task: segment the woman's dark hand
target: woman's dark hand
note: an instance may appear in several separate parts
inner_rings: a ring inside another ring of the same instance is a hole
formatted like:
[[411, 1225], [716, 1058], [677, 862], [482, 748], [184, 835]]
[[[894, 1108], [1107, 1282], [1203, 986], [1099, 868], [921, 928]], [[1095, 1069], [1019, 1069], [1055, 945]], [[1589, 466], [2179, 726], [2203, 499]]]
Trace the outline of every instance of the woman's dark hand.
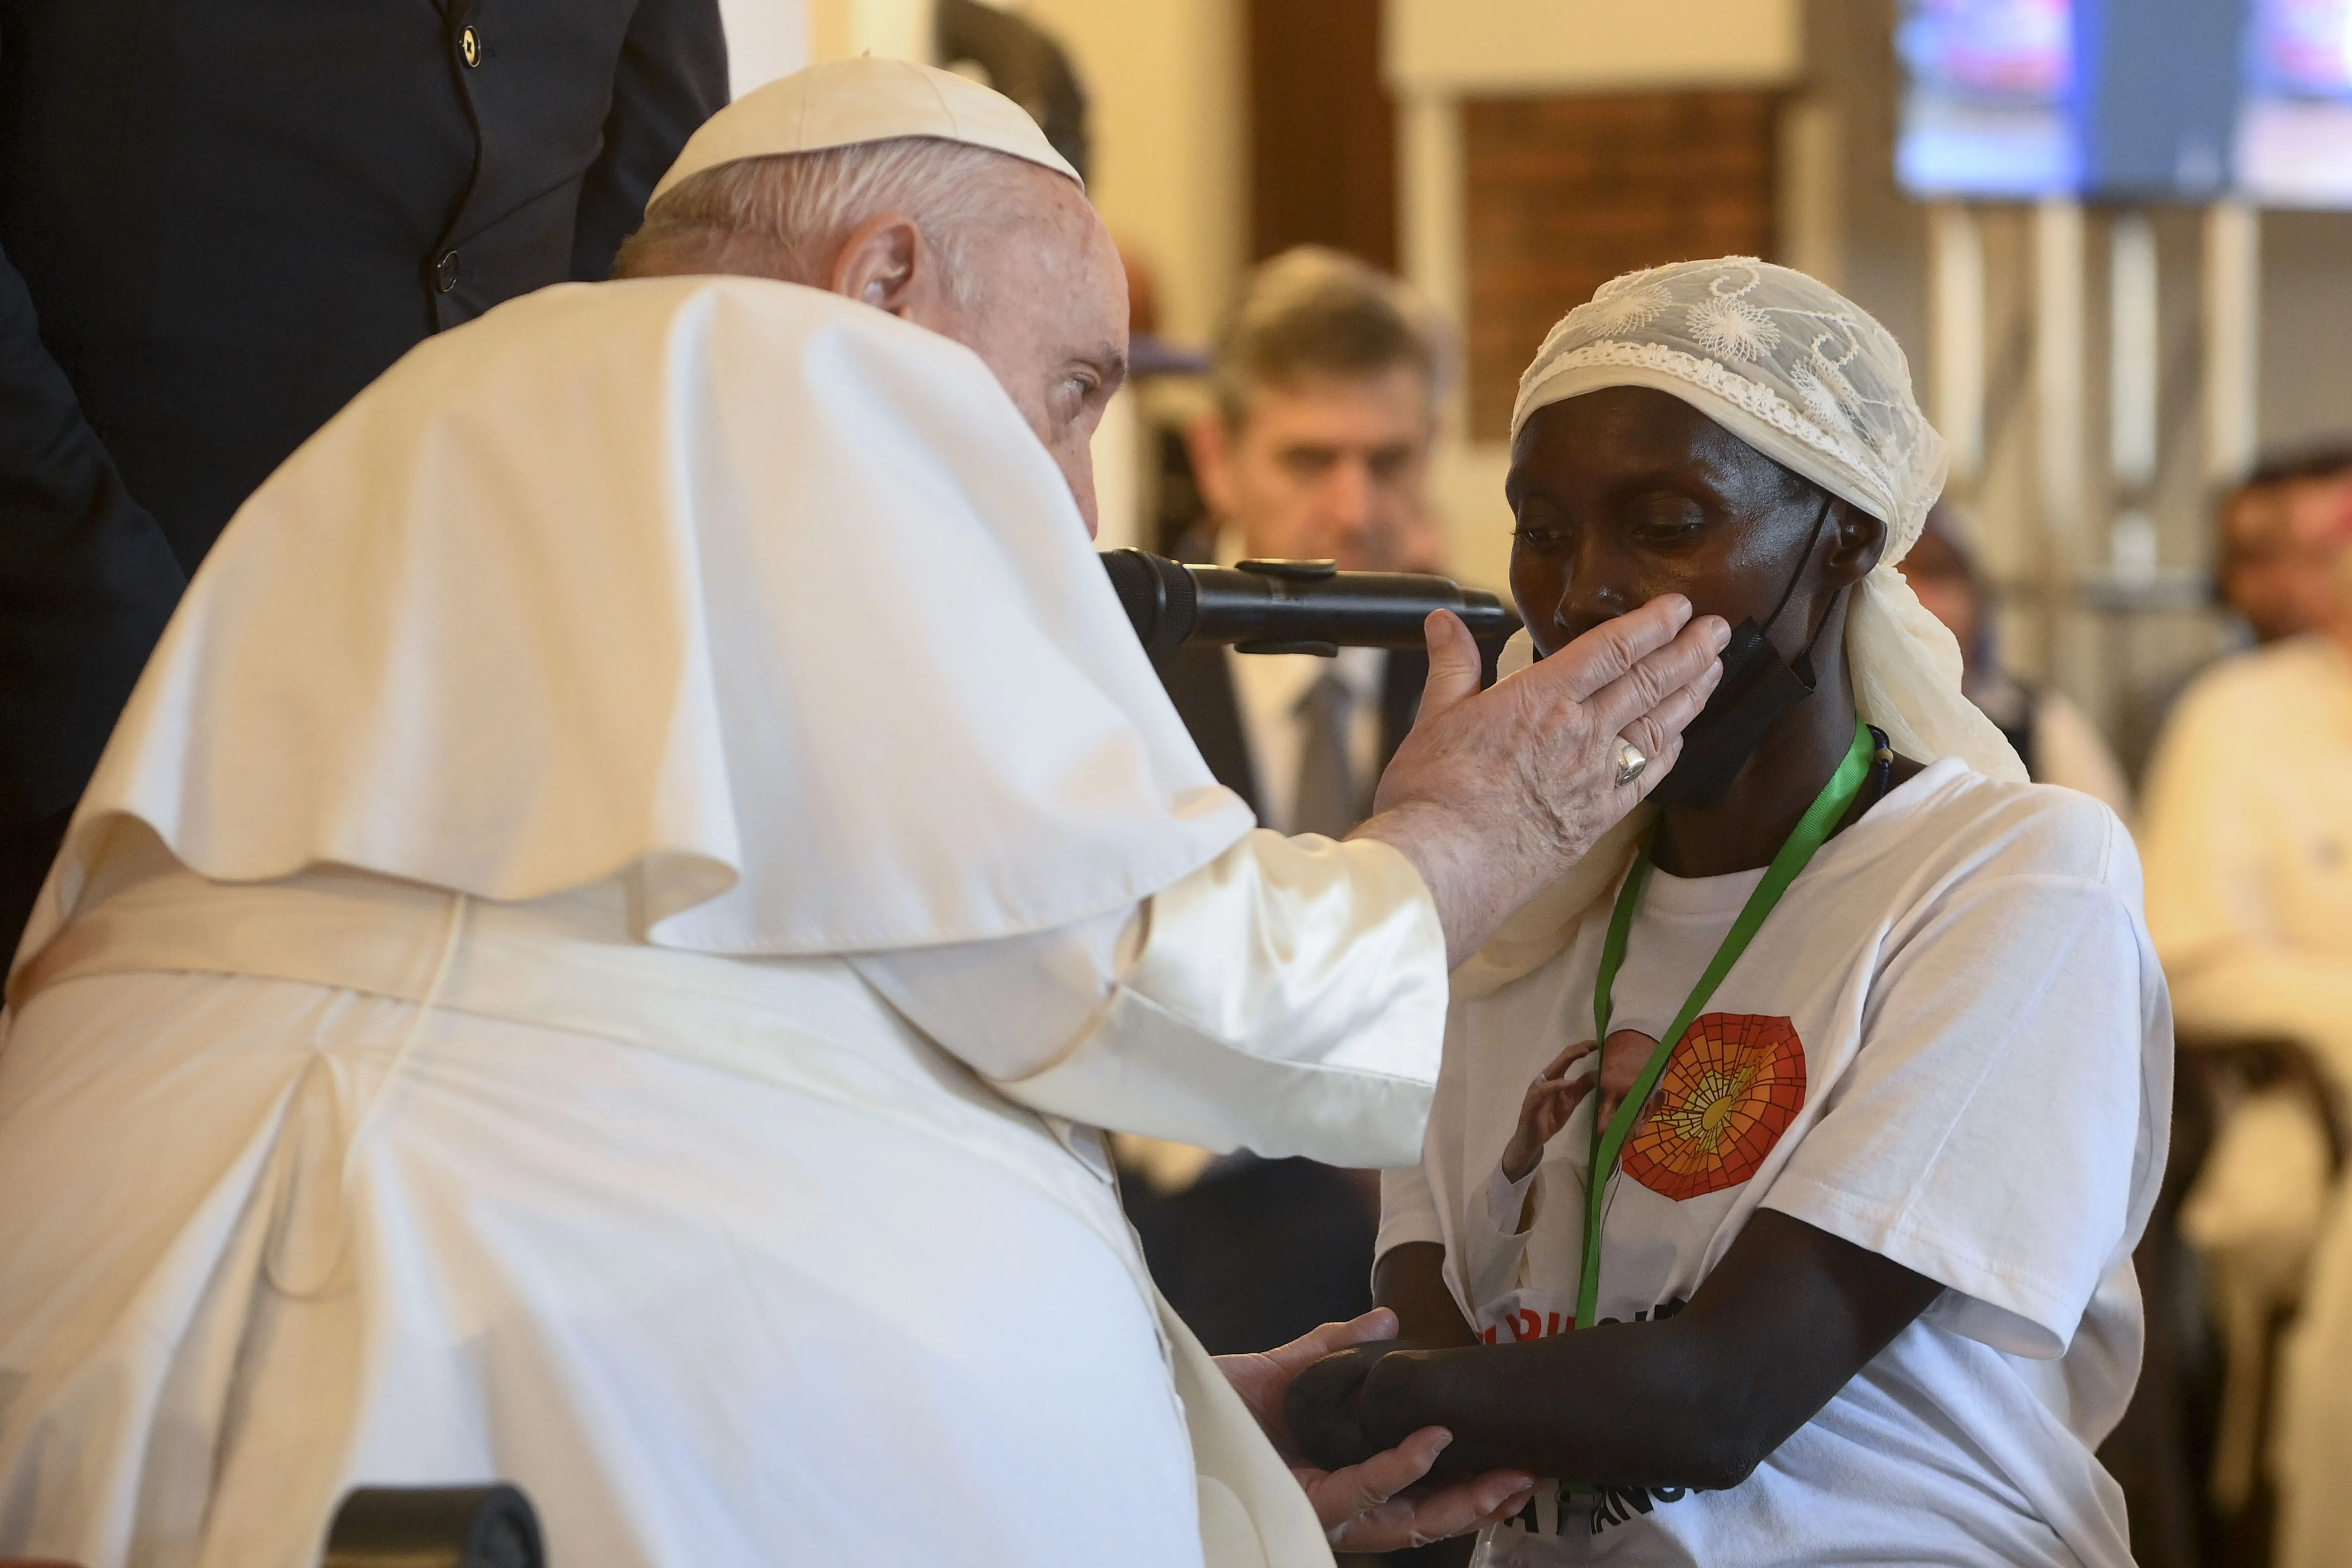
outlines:
[[1380, 1359], [1400, 1347], [1392, 1341], [1359, 1346], [1317, 1360], [1297, 1374], [1286, 1394], [1286, 1416], [1292, 1441], [1300, 1457], [1317, 1467], [1334, 1470], [1360, 1462], [1389, 1446], [1374, 1440], [1364, 1427], [1360, 1398], [1367, 1374]]
[[1349, 1322], [1328, 1324], [1271, 1352], [1216, 1358], [1220, 1368], [1273, 1443], [1306, 1494], [1334, 1548], [1342, 1552], [1378, 1553], [1414, 1547], [1472, 1531], [1520, 1510], [1532, 1492], [1533, 1477], [1508, 1469], [1477, 1473], [1440, 1485], [1426, 1479], [1453, 1435], [1434, 1425], [1411, 1432], [1393, 1447], [1338, 1468], [1302, 1464], [1284, 1409], [1293, 1383], [1308, 1369], [1354, 1346], [1391, 1340], [1397, 1330], [1397, 1316], [1387, 1309], [1377, 1309]]

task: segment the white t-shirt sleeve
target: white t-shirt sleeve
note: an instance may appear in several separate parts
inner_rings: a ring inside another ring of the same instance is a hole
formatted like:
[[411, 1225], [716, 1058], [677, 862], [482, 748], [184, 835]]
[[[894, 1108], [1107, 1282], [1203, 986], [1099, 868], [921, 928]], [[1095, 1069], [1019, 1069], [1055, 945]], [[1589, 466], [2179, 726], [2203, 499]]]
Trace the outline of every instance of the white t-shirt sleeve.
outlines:
[[1285, 837], [1256, 829], [1217, 858], [1130, 910], [1025, 937], [855, 957], [851, 963], [894, 1006], [1007, 1097], [1045, 1112], [1120, 1131], [1223, 1151], [1244, 1146], [1270, 1158], [1295, 1154], [1355, 1167], [1401, 1165], [1417, 1155], [1439, 1063], [1446, 995], [1444, 938], [1427, 889], [1404, 856], [1379, 841]]
[[[1948, 1288], [1928, 1314], [1953, 1331], [2021, 1357], [2063, 1355], [2100, 1282], [2129, 1249], [2163, 1152], [2159, 1051], [2169, 1051], [2169, 1024], [2159, 977], [2135, 909], [2138, 881], [2119, 825], [2099, 811], [2106, 843], [2057, 858], [2084, 871], [1987, 868], [1962, 879], [1899, 931], [1864, 1011], [1862, 1048], [1762, 1204], [1886, 1257]], [[2069, 830], [2093, 831], [2089, 812], [2069, 815]]]

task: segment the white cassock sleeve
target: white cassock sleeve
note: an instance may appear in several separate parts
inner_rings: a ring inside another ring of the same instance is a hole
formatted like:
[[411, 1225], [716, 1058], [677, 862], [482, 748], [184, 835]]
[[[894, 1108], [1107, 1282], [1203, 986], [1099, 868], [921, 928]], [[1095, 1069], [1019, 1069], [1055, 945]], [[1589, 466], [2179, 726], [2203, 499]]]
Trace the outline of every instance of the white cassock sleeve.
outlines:
[[1254, 829], [1218, 858], [1133, 907], [1027, 936], [856, 956], [854, 965], [903, 1015], [1008, 1097], [1042, 1111], [1111, 1129], [1226, 1151], [1244, 1147], [1267, 1157], [1302, 1155], [1346, 1167], [1398, 1166], [1416, 1161], [1441, 1053], [1447, 994], [1444, 938], [1425, 885], [1402, 854], [1378, 841], [1284, 836]]

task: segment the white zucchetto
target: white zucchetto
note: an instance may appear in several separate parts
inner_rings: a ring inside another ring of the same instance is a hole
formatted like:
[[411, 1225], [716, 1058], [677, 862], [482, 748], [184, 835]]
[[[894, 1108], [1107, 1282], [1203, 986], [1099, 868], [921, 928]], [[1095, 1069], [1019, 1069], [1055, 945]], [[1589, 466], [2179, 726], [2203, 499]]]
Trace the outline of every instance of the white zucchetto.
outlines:
[[[1808, 275], [1747, 257], [1675, 263], [1617, 277], [1551, 330], [1522, 378], [1511, 422], [1514, 442], [1536, 410], [1583, 394], [1622, 385], [1654, 388], [1684, 401], [1759, 452], [1885, 523], [1887, 539], [1878, 564], [1855, 588], [1846, 624], [1846, 655], [1860, 716], [1885, 730], [1897, 752], [1925, 763], [1956, 755], [1987, 776], [2023, 783], [2027, 772], [2004, 737], [1961, 691], [1961, 650], [1895, 568], [1916, 540], [1947, 477], [1946, 444], [1917, 405], [1906, 357], [1890, 332], [1857, 305]], [[1455, 978], [1456, 994], [1474, 994], [1526, 973], [1551, 956], [1593, 899], [1611, 889], [1654, 813], [1643, 808], [1601, 840], [1583, 863], [1513, 920]], [[1506, 649], [1501, 668], [1511, 674], [1532, 660], [1532, 644], [1523, 630]]]
[[637, 931], [658, 945], [735, 953], [864, 952], [1050, 929], [1139, 901], [1213, 859], [1253, 826], [1248, 807], [1213, 780], [1169, 701], [1107, 580], [1065, 479], [980, 358], [948, 339], [832, 293], [761, 279], [678, 278], [549, 288], [419, 344], [301, 447], [238, 511], [178, 608], [83, 799], [22, 951], [29, 955], [68, 918], [110, 833], [142, 823], [187, 867], [218, 881], [258, 881], [336, 864], [496, 900], [523, 900], [626, 877]]
[[980, 147], [1027, 160], [1084, 184], [1076, 169], [1052, 146], [1034, 119], [1013, 100], [969, 79], [914, 61], [862, 55], [813, 65], [750, 92], [716, 113], [694, 133], [653, 191], [652, 201], [693, 174], [740, 159], [812, 152], [896, 138], [929, 137]]

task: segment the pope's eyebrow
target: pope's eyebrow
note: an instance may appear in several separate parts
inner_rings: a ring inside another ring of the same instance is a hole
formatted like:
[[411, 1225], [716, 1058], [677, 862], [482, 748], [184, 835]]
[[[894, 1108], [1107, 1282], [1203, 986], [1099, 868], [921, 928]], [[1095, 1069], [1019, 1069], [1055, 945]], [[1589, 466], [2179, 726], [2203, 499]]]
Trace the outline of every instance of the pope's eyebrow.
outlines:
[[1118, 346], [1105, 343], [1081, 358], [1100, 374], [1105, 395], [1114, 393], [1124, 384], [1129, 373], [1128, 358], [1124, 350]]

